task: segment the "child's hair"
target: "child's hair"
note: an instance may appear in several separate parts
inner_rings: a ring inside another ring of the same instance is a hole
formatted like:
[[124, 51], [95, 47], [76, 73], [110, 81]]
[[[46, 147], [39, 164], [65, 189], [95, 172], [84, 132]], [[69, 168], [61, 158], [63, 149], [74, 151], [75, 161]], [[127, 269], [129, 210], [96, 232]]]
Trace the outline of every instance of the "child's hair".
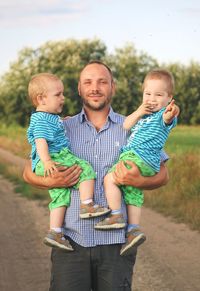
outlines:
[[28, 88], [28, 95], [33, 105], [33, 106], [37, 107], [38, 105], [37, 98], [39, 95], [44, 96], [45, 96], [47, 87], [47, 82], [52, 81], [60, 81], [60, 80], [56, 75], [49, 73], [42, 73], [32, 76], [32, 77], [29, 83]]
[[145, 78], [142, 86], [142, 90], [144, 90], [145, 86], [147, 81], [151, 79], [155, 79], [164, 80], [167, 84], [167, 89], [168, 95], [173, 95], [173, 93], [175, 85], [173, 75], [168, 71], [164, 69], [155, 69], [147, 73], [147, 74]]

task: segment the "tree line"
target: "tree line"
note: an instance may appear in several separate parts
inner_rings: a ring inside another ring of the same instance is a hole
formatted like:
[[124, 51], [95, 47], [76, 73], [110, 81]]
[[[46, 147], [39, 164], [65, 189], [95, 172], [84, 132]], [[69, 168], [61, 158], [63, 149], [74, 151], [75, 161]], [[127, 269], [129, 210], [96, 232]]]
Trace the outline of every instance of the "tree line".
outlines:
[[172, 73], [175, 79], [175, 90], [174, 94], [176, 102], [180, 107], [181, 111], [179, 119], [179, 124], [184, 124], [191, 125], [200, 124], [200, 64], [192, 62], [188, 66], [177, 63], [171, 64], [159, 64], [158, 61], [145, 53], [137, 51], [133, 44], [128, 44], [121, 48], [116, 49], [114, 53], [108, 54], [106, 46], [100, 39], [87, 40], [80, 40], [69, 39], [61, 41], [50, 41], [35, 49], [26, 47], [19, 52], [17, 60], [11, 64], [9, 69], [0, 79], [0, 120], [7, 124], [16, 123], [22, 126], [26, 126], [29, 122], [30, 114], [33, 108], [27, 97], [27, 89], [29, 81], [32, 75], [43, 72], [50, 72], [60, 77], [64, 84], [65, 88], [65, 104], [62, 116], [73, 115], [79, 112], [82, 106], [80, 97], [78, 95], [77, 86], [79, 74], [83, 66], [91, 60], [102, 60], [111, 67], [117, 87], [116, 93], [113, 99], [112, 105], [114, 109], [120, 113], [125, 115], [129, 114], [136, 109], [141, 102], [142, 98], [142, 82], [147, 72], [152, 69], [160, 67], [167, 69]]

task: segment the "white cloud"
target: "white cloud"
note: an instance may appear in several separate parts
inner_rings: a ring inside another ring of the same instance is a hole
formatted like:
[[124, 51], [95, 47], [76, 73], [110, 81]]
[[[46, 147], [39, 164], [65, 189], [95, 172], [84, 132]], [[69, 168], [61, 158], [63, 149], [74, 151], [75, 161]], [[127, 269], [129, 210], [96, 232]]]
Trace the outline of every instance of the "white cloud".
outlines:
[[52, 23], [56, 21], [60, 21], [76, 17], [81, 14], [86, 10], [87, 5], [87, 1], [82, 1], [52, 0], [18, 0], [17, 2], [12, 0], [0, 0], [0, 22], [1, 26], [12, 27], [26, 25], [30, 26], [35, 25], [47, 24]]

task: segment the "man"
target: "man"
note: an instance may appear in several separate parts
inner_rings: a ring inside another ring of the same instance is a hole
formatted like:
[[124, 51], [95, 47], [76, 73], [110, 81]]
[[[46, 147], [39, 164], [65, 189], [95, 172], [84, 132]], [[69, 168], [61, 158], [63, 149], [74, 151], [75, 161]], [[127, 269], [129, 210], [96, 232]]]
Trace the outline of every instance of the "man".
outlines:
[[[136, 256], [136, 250], [135, 248], [130, 256], [120, 256], [120, 250], [122, 245], [125, 241], [125, 235], [124, 230], [103, 231], [94, 229], [94, 225], [101, 219], [97, 218], [86, 220], [80, 220], [79, 215], [80, 198], [78, 191], [72, 189], [71, 203], [67, 211], [65, 219], [65, 234], [69, 239], [75, 251], [73, 252], [64, 252], [57, 249], [52, 249], [52, 269], [50, 291], [106, 291], [131, 290], [132, 274]], [[79, 94], [82, 98], [83, 104], [83, 108], [80, 114], [66, 120], [64, 124], [66, 131], [71, 143], [71, 148], [72, 152], [91, 163], [97, 175], [94, 198], [96, 204], [107, 205], [103, 189], [103, 179], [108, 170], [118, 158], [120, 149], [125, 143], [127, 138], [126, 133], [122, 128], [124, 117], [114, 112], [110, 106], [112, 97], [115, 92], [115, 86], [110, 69], [104, 64], [98, 61], [93, 61], [86, 65], [81, 72], [78, 87]], [[117, 168], [115, 174], [116, 183], [121, 184], [132, 185], [144, 189], [153, 189], [165, 184], [168, 180], [167, 170], [162, 162], [161, 169], [159, 173], [152, 177], [142, 177], [137, 168], [133, 163], [129, 163], [132, 168], [128, 169], [121, 163]], [[76, 166], [61, 171], [52, 178], [37, 177], [32, 171], [28, 162], [24, 174], [24, 179], [31, 184], [46, 188], [56, 187], [68, 187], [73, 185], [77, 182], [81, 170]], [[123, 202], [122, 207], [124, 216], [126, 216], [126, 210]], [[164, 152], [163, 154], [163, 162], [166, 158]]]

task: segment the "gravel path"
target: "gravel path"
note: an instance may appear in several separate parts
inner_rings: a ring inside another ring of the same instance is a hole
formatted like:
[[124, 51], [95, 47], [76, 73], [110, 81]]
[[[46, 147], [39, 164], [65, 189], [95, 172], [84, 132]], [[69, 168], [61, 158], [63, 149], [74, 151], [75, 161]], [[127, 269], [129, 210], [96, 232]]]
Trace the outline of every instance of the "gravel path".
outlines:
[[[48, 209], [36, 201], [30, 201], [13, 192], [13, 185], [5, 179], [0, 176], [0, 194], [1, 198], [0, 211], [0, 227], [1, 231], [0, 242], [0, 291], [48, 291], [50, 272], [50, 249], [43, 245], [41, 241], [46, 231], [48, 224]], [[133, 291], [200, 291], [200, 233], [190, 230], [185, 224], [176, 224], [169, 218], [167, 218], [151, 210], [144, 208], [142, 216], [142, 224], [148, 240], [138, 249], [137, 262], [134, 270]], [[0, 149], [0, 155], [5, 160], [22, 166], [25, 162], [6, 151]]]

